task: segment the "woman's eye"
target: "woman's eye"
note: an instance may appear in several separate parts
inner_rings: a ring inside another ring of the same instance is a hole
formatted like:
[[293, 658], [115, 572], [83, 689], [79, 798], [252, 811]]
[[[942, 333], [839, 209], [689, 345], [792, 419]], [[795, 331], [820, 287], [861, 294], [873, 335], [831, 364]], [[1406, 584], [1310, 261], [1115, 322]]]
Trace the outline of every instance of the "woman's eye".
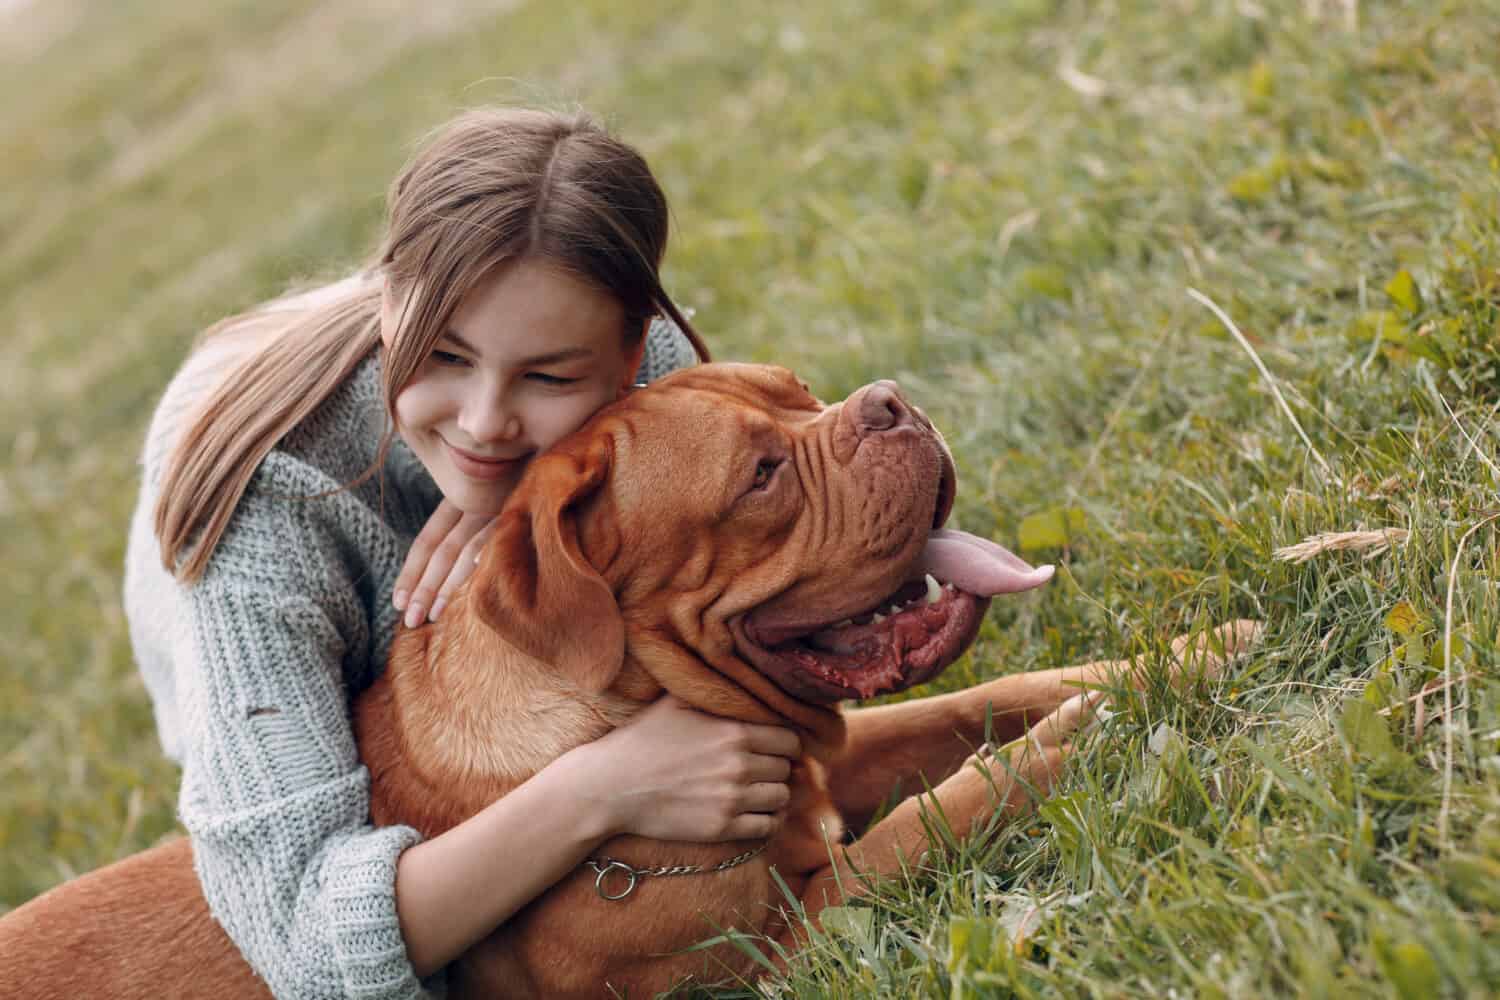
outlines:
[[440, 364], [449, 365], [462, 365], [467, 364], [466, 359], [459, 355], [444, 351], [438, 350], [434, 350], [431, 354], [431, 358]]
[[758, 463], [752, 485], [752, 489], [761, 489], [768, 485], [782, 461], [774, 459], [767, 459]]
[[560, 386], [573, 384], [583, 380], [579, 378], [562, 377], [540, 372], [532, 372], [527, 377], [543, 384]]

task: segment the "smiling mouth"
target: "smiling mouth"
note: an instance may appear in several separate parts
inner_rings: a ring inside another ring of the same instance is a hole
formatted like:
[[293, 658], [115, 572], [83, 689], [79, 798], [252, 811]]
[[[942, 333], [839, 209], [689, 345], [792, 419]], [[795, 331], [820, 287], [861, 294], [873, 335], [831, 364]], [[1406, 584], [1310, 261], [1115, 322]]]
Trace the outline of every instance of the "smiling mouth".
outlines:
[[753, 657], [759, 669], [795, 698], [812, 702], [864, 699], [923, 683], [959, 657], [976, 636], [988, 600], [940, 582], [929, 574], [921, 581], [909, 581], [876, 608], [794, 637], [756, 636], [752, 627], [745, 631], [758, 650]]
[[445, 439], [441, 439], [455, 466], [465, 475], [475, 479], [488, 480], [501, 478], [510, 472], [524, 466], [531, 453], [527, 453], [513, 458], [481, 458], [454, 446]]
[[996, 543], [963, 532], [939, 529], [932, 531], [906, 582], [882, 600], [834, 622], [775, 624], [757, 621], [754, 612], [741, 621], [739, 632], [747, 659], [786, 692], [802, 700], [816, 703], [868, 698], [926, 682], [959, 657], [975, 639], [991, 596], [1025, 590], [1043, 584], [1053, 575], [1050, 565], [1035, 569]]

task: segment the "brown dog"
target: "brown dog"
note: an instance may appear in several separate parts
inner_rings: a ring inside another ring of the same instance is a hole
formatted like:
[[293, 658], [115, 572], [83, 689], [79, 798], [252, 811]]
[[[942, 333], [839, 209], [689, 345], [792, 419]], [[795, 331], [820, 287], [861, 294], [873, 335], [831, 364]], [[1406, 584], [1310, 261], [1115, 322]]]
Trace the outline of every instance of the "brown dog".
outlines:
[[[506, 508], [473, 578], [440, 622], [398, 636], [385, 674], [357, 703], [360, 754], [371, 771], [374, 822], [407, 823], [431, 837], [470, 817], [574, 746], [599, 737], [664, 692], [721, 717], [794, 726], [803, 734], [805, 757], [795, 769], [787, 823], [770, 842], [704, 845], [617, 838], [597, 852], [618, 862], [601, 872], [586, 866], [564, 879], [455, 964], [449, 982], [454, 996], [647, 996], [686, 979], [755, 975], [756, 967], [735, 948], [683, 952], [724, 927], [797, 943], [773, 869], [812, 917], [860, 887], [854, 870], [889, 875], [927, 849], [920, 802], [909, 798], [830, 861], [830, 846], [867, 822], [894, 786], [930, 783], [945, 815], [960, 833], [1029, 797], [1010, 769], [1044, 788], [1097, 694], [1079, 695], [1080, 685], [1128, 679], [1129, 664], [1105, 663], [1007, 677], [954, 694], [841, 713], [837, 703], [897, 690], [932, 677], [971, 644], [990, 595], [1032, 587], [1044, 579], [993, 543], [941, 528], [955, 497], [954, 467], [939, 434], [889, 383], [875, 383], [826, 408], [784, 369], [714, 364], [677, 373], [609, 408], [533, 464]], [[261, 984], [208, 913], [181, 839], [61, 886], [0, 920], [0, 992], [40, 996], [264, 996]], [[1197, 661], [1211, 671], [1253, 637], [1253, 625], [1238, 623], [1210, 636]], [[987, 735], [1000, 742], [1031, 735], [1002, 768], [959, 767]], [[672, 877], [634, 874], [657, 866], [711, 868], [763, 847], [760, 853], [722, 870]]]

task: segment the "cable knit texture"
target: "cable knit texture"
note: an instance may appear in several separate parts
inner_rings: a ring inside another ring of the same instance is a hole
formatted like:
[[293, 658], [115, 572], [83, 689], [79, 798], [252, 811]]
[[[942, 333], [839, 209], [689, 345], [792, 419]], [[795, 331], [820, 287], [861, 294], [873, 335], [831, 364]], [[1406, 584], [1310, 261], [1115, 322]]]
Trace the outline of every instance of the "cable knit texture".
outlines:
[[[382, 668], [399, 618], [389, 599], [408, 546], [442, 497], [412, 451], [397, 439], [381, 474], [352, 489], [340, 489], [372, 465], [385, 424], [378, 355], [367, 359], [340, 388], [271, 452], [256, 471], [199, 583], [183, 587], [161, 565], [151, 523], [161, 467], [196, 403], [233, 360], [235, 348], [210, 344], [188, 360], [168, 388], [148, 429], [142, 461], [143, 487], [132, 522], [126, 561], [125, 606], [136, 658], [152, 700], [164, 752], [184, 766], [178, 811], [193, 840], [196, 869], [213, 913], [276, 996], [287, 998], [392, 998], [423, 996], [400, 935], [393, 895], [397, 857], [420, 838], [410, 827], [374, 828], [369, 821], [369, 776], [357, 757], [348, 706]], [[650, 330], [640, 377], [647, 381], [696, 360], [690, 344], [674, 325], [657, 322]], [[336, 290], [342, 283], [276, 306], [296, 309]]]

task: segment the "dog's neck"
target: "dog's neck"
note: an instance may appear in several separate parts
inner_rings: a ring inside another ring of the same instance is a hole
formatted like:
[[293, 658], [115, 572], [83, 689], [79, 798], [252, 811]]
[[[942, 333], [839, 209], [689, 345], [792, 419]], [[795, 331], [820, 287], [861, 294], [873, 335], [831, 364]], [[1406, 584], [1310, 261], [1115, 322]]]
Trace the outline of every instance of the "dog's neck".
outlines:
[[[372, 813], [377, 823], [404, 822], [431, 836], [456, 825], [515, 788], [568, 751], [606, 735], [666, 691], [703, 710], [761, 723], [784, 721], [757, 711], [734, 712], [740, 700], [754, 704], [743, 691], [727, 703], [718, 687], [726, 682], [710, 669], [699, 668], [711, 687], [686, 683], [694, 673], [654, 669], [640, 654], [660, 659], [662, 650], [628, 644], [624, 663], [609, 688], [602, 692], [587, 690], [549, 665], [516, 649], [473, 615], [450, 615], [441, 621], [398, 637], [386, 672], [357, 705], [360, 751], [373, 776]], [[804, 730], [804, 753], [816, 759], [828, 756], [827, 740]], [[837, 713], [832, 713], [834, 733], [843, 736]]]
[[377, 823], [403, 821], [431, 837], [477, 813], [570, 750], [604, 735], [634, 714], [641, 705], [611, 692], [587, 693], [543, 664], [511, 647], [471, 615], [451, 615], [441, 622], [398, 636], [386, 671], [356, 706], [360, 752], [373, 777], [372, 815]]

